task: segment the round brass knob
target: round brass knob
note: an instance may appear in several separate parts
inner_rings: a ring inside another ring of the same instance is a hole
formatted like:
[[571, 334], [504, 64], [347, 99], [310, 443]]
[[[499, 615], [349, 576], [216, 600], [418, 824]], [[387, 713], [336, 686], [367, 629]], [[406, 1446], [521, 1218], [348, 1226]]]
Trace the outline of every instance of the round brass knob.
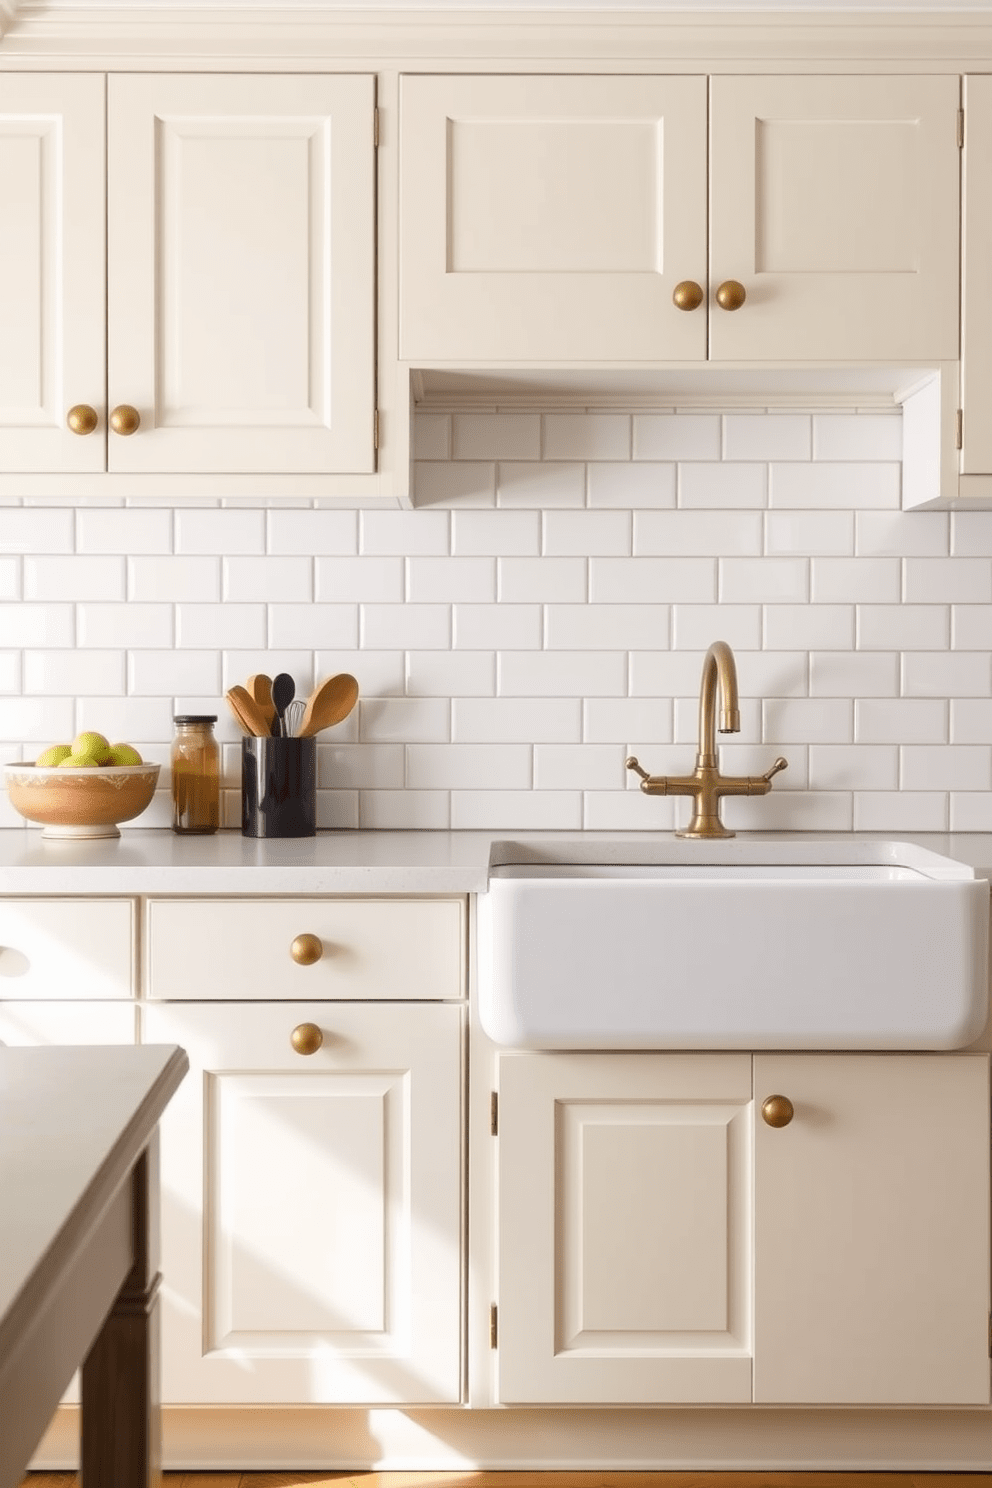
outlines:
[[792, 1103], [786, 1096], [775, 1094], [766, 1098], [761, 1107], [761, 1113], [764, 1120], [770, 1127], [781, 1128], [786, 1126], [792, 1121], [794, 1114], [794, 1108]]
[[131, 436], [140, 426], [140, 415], [137, 409], [130, 405], [118, 405], [112, 412], [109, 419], [110, 428], [117, 434], [123, 436]]
[[311, 934], [302, 934], [295, 937], [291, 944], [290, 951], [291, 957], [298, 965], [305, 966], [313, 965], [320, 960], [323, 953], [323, 946], [319, 937]]
[[746, 301], [746, 291], [744, 286], [735, 280], [729, 280], [722, 283], [716, 291], [716, 299], [721, 308], [727, 311], [737, 311]]
[[323, 1044], [323, 1034], [321, 1029], [313, 1023], [302, 1023], [294, 1028], [291, 1035], [291, 1043], [294, 1050], [301, 1055], [308, 1056], [317, 1052]]
[[72, 407], [68, 412], [66, 422], [69, 429], [76, 435], [86, 435], [92, 432], [98, 425], [98, 416], [96, 410], [89, 405], [79, 404]]
[[702, 287], [694, 281], [686, 280], [680, 282], [675, 286], [672, 297], [674, 305], [681, 311], [693, 311], [703, 302], [704, 294]]

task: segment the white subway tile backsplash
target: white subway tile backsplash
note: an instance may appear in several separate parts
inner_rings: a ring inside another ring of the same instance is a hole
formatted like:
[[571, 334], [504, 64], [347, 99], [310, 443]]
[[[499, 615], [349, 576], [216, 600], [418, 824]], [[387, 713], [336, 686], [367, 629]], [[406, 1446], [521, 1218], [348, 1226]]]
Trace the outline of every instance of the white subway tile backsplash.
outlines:
[[456, 830], [527, 830], [536, 831], [579, 830], [582, 826], [582, 798], [580, 792], [558, 791], [501, 792], [497, 791], [453, 791], [451, 798], [451, 827]]
[[675, 602], [708, 604], [716, 599], [717, 564], [713, 558], [597, 558], [590, 560], [590, 597], [594, 604], [664, 605]]
[[449, 649], [451, 642], [451, 606], [442, 604], [370, 604], [361, 606], [360, 629], [360, 644], [363, 649]]
[[886, 700], [855, 699], [855, 740], [860, 743], [945, 743], [948, 737], [948, 705], [946, 701], [895, 698]]
[[21, 597], [22, 582], [21, 559], [17, 557], [0, 555], [0, 601], [16, 600]]
[[289, 569], [285, 569], [281, 587], [273, 586], [278, 592], [266, 594], [264, 598], [304, 601], [313, 597], [319, 602], [338, 603], [359, 601], [388, 605], [404, 601], [405, 567], [401, 556], [375, 557], [336, 557], [318, 556], [315, 561], [314, 595], [309, 594], [310, 577], [306, 559], [282, 559], [282, 563], [299, 565], [297, 583], [303, 586], [303, 591], [294, 591]]
[[809, 749], [809, 785], [811, 790], [896, 790], [899, 786], [899, 749], [893, 745], [811, 745]]
[[326, 735], [320, 737], [317, 751], [317, 790], [368, 789], [401, 789], [405, 782], [405, 751], [402, 743], [364, 743], [360, 745], [324, 742]]
[[62, 554], [76, 551], [74, 538], [76, 513], [71, 510], [34, 510], [23, 508], [0, 508], [0, 554]]
[[901, 591], [901, 568], [899, 560], [892, 558], [869, 559], [814, 557], [811, 563], [811, 596], [814, 603], [858, 603], [879, 604], [898, 603]]
[[530, 790], [533, 780], [533, 751], [528, 744], [457, 744], [410, 744], [407, 749], [407, 785], [414, 790]]
[[854, 513], [842, 511], [832, 512], [776, 510], [768, 512], [765, 517], [765, 551], [769, 556], [784, 555], [849, 555], [854, 553]]
[[381, 698], [367, 697], [358, 700], [359, 736], [362, 741], [374, 741], [446, 742], [450, 736], [450, 701], [446, 698]]
[[581, 701], [577, 699], [482, 699], [452, 699], [452, 739], [456, 742], [512, 743], [581, 742]]
[[220, 655], [215, 651], [146, 650], [130, 652], [128, 656], [128, 692], [135, 695], [172, 696], [190, 692], [219, 696], [221, 692], [222, 668]]
[[[358, 607], [354, 604], [291, 604], [272, 604], [267, 607], [267, 626], [268, 644], [274, 648], [356, 648], [358, 644]], [[246, 639], [242, 644], [254, 644]]]
[[762, 633], [762, 611], [760, 605], [692, 604], [677, 602], [672, 606], [672, 646], [681, 651], [701, 650], [704, 654], [713, 641], [719, 639], [725, 640], [735, 651], [760, 649]]
[[495, 463], [417, 459], [414, 467], [413, 484], [415, 504], [418, 508], [429, 508], [433, 506], [456, 507], [492, 507], [495, 503], [496, 481]]
[[541, 514], [536, 511], [456, 511], [452, 518], [452, 553], [458, 556], [539, 556], [541, 551]]
[[357, 830], [360, 824], [359, 813], [359, 792], [355, 790], [318, 790], [316, 794], [316, 823], [318, 830]]
[[955, 698], [950, 701], [950, 743], [955, 744], [992, 744], [992, 701], [984, 699]]
[[[0, 730], [5, 741], [25, 742], [30, 746], [72, 741], [77, 731], [72, 697], [34, 697], [24, 696], [4, 698], [0, 713]], [[10, 757], [14, 759], [26, 758], [33, 759], [40, 749], [30, 747], [25, 751], [16, 750]]]
[[173, 711], [220, 712], [220, 707], [215, 701], [219, 689], [215, 686], [210, 688], [211, 706], [192, 709], [182, 697], [123, 697], [119, 696], [83, 697], [75, 704], [75, 722], [50, 732], [49, 742], [69, 741], [81, 730], [98, 730], [110, 740], [129, 742], [138, 747], [142, 755], [162, 763], [168, 758], [169, 742], [173, 735]]
[[543, 516], [543, 551], [546, 556], [567, 556], [571, 555], [610, 556], [628, 555], [632, 552], [631, 525], [631, 513], [626, 511], [605, 511], [576, 513], [565, 511], [548, 511]]
[[[698, 742], [698, 696], [687, 691], [685, 695], [674, 699], [674, 739], [683, 749], [682, 766], [677, 773], [685, 773], [694, 756], [685, 754], [684, 749], [696, 749]], [[748, 741], [760, 740], [762, 734], [761, 701], [757, 698], [742, 697], [740, 704], [741, 731], [732, 739]], [[746, 745], [732, 742], [731, 736], [718, 733], [717, 740], [718, 748], [734, 750], [741, 749]], [[790, 760], [797, 747], [793, 743], [790, 747]]]
[[768, 605], [764, 607], [764, 643], [771, 648], [780, 649], [791, 647], [848, 650], [854, 646], [856, 613], [854, 605]]
[[500, 461], [496, 473], [496, 504], [500, 507], [545, 509], [585, 507], [586, 469], [582, 463], [559, 462], [549, 463]]
[[81, 509], [76, 512], [76, 552], [94, 554], [170, 554], [173, 548], [172, 524], [173, 512], [163, 509], [133, 509], [123, 510]]
[[861, 462], [821, 464], [814, 463], [774, 462], [769, 467], [769, 506], [773, 508], [841, 508], [898, 509], [901, 501], [901, 468], [899, 464]]
[[496, 600], [496, 560], [491, 557], [412, 557], [407, 560], [407, 599], [414, 602], [469, 602], [488, 603]]
[[498, 595], [500, 602], [514, 605], [540, 603], [584, 603], [588, 596], [588, 563], [583, 557], [553, 558], [508, 558], [498, 559]]
[[0, 651], [0, 693], [5, 695], [22, 693], [25, 689], [22, 685], [22, 660], [19, 651]]
[[676, 504], [677, 466], [672, 462], [621, 463], [600, 462], [589, 465], [588, 473], [588, 505], [592, 508], [622, 508], [631, 509], [674, 508]]
[[448, 790], [394, 790], [366, 789], [360, 793], [359, 826], [367, 830], [446, 830], [450, 823], [450, 798]]
[[[539, 460], [541, 456], [541, 414], [524, 412], [466, 412], [452, 415], [452, 457], [456, 460]], [[445, 458], [442, 454], [434, 458]]]
[[736, 831], [790, 832], [795, 831], [851, 831], [853, 826], [853, 810], [851, 793], [845, 792], [813, 792], [789, 791], [781, 786], [781, 776], [768, 796], [753, 798], [726, 798], [724, 814], [725, 825]]
[[949, 797], [949, 831], [954, 832], [992, 832], [992, 793], [950, 792]]
[[902, 417], [900, 412], [875, 414], [859, 413], [819, 413], [813, 417], [813, 451], [815, 459], [823, 461], [900, 461], [902, 457]]
[[901, 786], [907, 790], [945, 790], [986, 791], [992, 789], [992, 745], [953, 745], [904, 745], [901, 749]]
[[[125, 596], [125, 558], [114, 556], [28, 556], [23, 559], [23, 597], [29, 601], [50, 601], [123, 600]], [[0, 578], [0, 597], [4, 597], [2, 582]]]
[[911, 603], [947, 603], [988, 604], [992, 599], [992, 559], [980, 558], [910, 558], [905, 561], [905, 600]]
[[627, 783], [623, 748], [618, 745], [549, 745], [537, 745], [534, 751], [534, 788], [540, 790], [624, 791]]
[[40, 651], [29, 649], [23, 653], [24, 693], [28, 695], [58, 695], [79, 696], [124, 693], [125, 669], [125, 654], [123, 650], [99, 650], [85, 651], [50, 649]]
[[903, 656], [903, 670], [902, 691], [906, 697], [987, 697], [992, 695], [992, 658], [986, 653], [967, 653], [905, 652]]
[[268, 632], [266, 607], [262, 604], [229, 604], [218, 605], [179, 604], [176, 609], [175, 644], [182, 648], [201, 648], [224, 649], [231, 647], [245, 647], [266, 648]]
[[544, 416], [544, 458], [548, 460], [616, 461], [629, 459], [631, 452], [631, 420], [629, 415], [616, 413], [549, 413]]
[[853, 705], [849, 699], [798, 699], [768, 698], [763, 702], [763, 737], [766, 742], [785, 745], [792, 741], [800, 743], [850, 743], [853, 739]]
[[[542, 645], [543, 613], [540, 604], [501, 603], [492, 605], [456, 604], [453, 608], [454, 647], [458, 649], [477, 650], [537, 649]], [[584, 574], [581, 587], [585, 587]]]
[[[314, 599], [313, 560], [301, 556], [260, 558], [244, 557], [225, 557], [222, 561], [224, 602], [276, 601], [290, 597], [300, 602]], [[354, 594], [334, 595], [324, 592], [316, 596], [322, 600], [362, 597]], [[319, 559], [318, 564], [341, 562], [356, 567], [364, 560]]]
[[[632, 654], [630, 665], [630, 690], [633, 697], [698, 697], [704, 652], [667, 651], [659, 649], [640, 651]], [[663, 644], [663, 636], [657, 644]]]
[[667, 610], [662, 606], [630, 603], [594, 605], [552, 605], [547, 608], [546, 631], [546, 645], [551, 650], [581, 650], [590, 652], [655, 648], [666, 644], [669, 631]]
[[757, 555], [762, 552], [762, 518], [760, 513], [689, 511], [670, 512], [634, 512], [633, 551], [636, 556], [699, 557], [744, 556]]
[[955, 511], [950, 513], [951, 535], [951, 544], [950, 551], [953, 556], [978, 557], [992, 557], [992, 511]]
[[411, 555], [448, 556], [450, 548], [450, 514], [441, 510], [433, 512], [367, 510], [360, 513], [360, 550], [363, 555]]
[[266, 552], [266, 514], [264, 510], [210, 509], [186, 509], [175, 512], [175, 551], [179, 554], [260, 555]]
[[318, 651], [315, 658], [314, 680], [319, 681], [342, 672], [353, 674], [359, 684], [361, 696], [403, 696], [405, 689], [405, 656], [402, 650], [351, 651], [338, 648], [327, 651]]
[[734, 461], [805, 460], [811, 457], [811, 419], [809, 414], [737, 414], [725, 415], [723, 421], [723, 453], [726, 460]]
[[899, 655], [894, 652], [854, 652], [819, 650], [810, 653], [810, 695], [821, 697], [897, 697], [899, 690]]
[[721, 450], [721, 420], [718, 414], [674, 414], [638, 414], [633, 417], [633, 459], [638, 460], [675, 461], [719, 461]]
[[863, 604], [857, 609], [858, 647], [862, 649], [902, 650], [909, 649], [920, 650], [924, 649], [945, 652], [950, 643], [950, 612], [948, 607], [936, 605], [881, 605]]
[[741, 603], [793, 603], [805, 601], [810, 597], [809, 560], [797, 558], [769, 558], [763, 559], [727, 558], [720, 561], [719, 600]]
[[[221, 559], [217, 557], [148, 557], [127, 558], [127, 596], [129, 600], [141, 603], [160, 601], [169, 603], [188, 602], [217, 603], [221, 602]], [[107, 600], [117, 596], [103, 595], [81, 597]], [[114, 560], [89, 560], [108, 563]]]
[[499, 655], [497, 691], [500, 697], [562, 697], [625, 696], [627, 687], [627, 661], [625, 653], [609, 650], [591, 651], [583, 650], [534, 652], [510, 651]]
[[956, 650], [977, 650], [992, 649], [992, 605], [965, 605], [953, 604], [951, 610], [951, 647]]
[[412, 419], [413, 452], [415, 460], [448, 461], [451, 454], [452, 430], [452, 414], [419, 412]]
[[949, 513], [924, 511], [913, 513], [913, 520], [907, 521], [906, 514], [899, 512], [858, 511], [854, 513], [857, 557], [895, 556], [900, 557], [945, 557], [949, 551]]
[[855, 792], [853, 830], [865, 832], [908, 832], [946, 831], [948, 827], [947, 794], [934, 791], [903, 791]]
[[678, 482], [678, 503], [681, 508], [760, 509], [767, 504], [767, 470], [765, 464], [751, 463], [690, 463], [680, 466]]
[[458, 696], [494, 696], [496, 689], [496, 659], [493, 651], [425, 651], [408, 653], [406, 669], [406, 691], [411, 696], [433, 696], [447, 698]]
[[583, 794], [583, 829], [591, 831], [639, 831], [672, 832], [677, 824], [686, 825], [688, 820], [687, 813], [683, 822], [676, 814], [678, 810], [685, 812], [685, 803], [666, 797], [647, 797], [638, 790], [615, 791], [589, 790]]
[[[74, 633], [74, 607], [70, 604], [51, 603], [47, 604], [21, 604], [5, 609], [0, 615], [0, 644], [6, 647], [64, 647], [73, 645]], [[119, 630], [112, 644], [127, 644], [123, 630]], [[121, 606], [113, 606], [119, 619], [124, 613]]]
[[319, 511], [280, 508], [267, 511], [267, 553], [275, 555], [352, 555], [358, 552], [358, 528], [360, 513], [356, 511], [323, 510]]

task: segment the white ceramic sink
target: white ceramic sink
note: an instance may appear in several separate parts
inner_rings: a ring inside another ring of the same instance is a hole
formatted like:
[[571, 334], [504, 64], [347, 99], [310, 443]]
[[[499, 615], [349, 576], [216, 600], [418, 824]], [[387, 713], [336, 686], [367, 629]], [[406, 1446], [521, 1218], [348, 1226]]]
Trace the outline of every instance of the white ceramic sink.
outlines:
[[495, 843], [487, 894], [480, 896], [479, 1004], [482, 1026], [498, 1045], [528, 1049], [952, 1049], [971, 1043], [985, 1027], [989, 1006], [988, 946], [989, 882], [955, 861], [909, 844], [871, 840], [789, 842], [737, 839], [715, 845], [674, 841], [649, 845], [572, 843], [552, 848]]

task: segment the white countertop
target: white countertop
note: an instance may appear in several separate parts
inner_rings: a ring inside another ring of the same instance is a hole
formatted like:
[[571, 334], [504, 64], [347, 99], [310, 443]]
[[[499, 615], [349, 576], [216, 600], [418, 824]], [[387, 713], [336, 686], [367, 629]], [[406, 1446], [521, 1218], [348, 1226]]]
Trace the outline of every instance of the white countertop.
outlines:
[[[313, 838], [262, 840], [245, 838], [236, 830], [205, 837], [180, 837], [165, 829], [125, 829], [120, 839], [85, 842], [43, 840], [39, 830], [0, 830], [0, 894], [173, 894], [196, 893], [255, 895], [294, 894], [476, 893], [486, 890], [492, 843], [516, 842], [538, 852], [542, 845], [579, 844], [585, 857], [600, 844], [626, 844], [645, 852], [654, 844], [673, 844], [673, 833], [629, 832], [548, 833], [544, 832], [323, 831]], [[961, 862], [986, 877], [992, 877], [992, 833], [741, 833], [734, 842], [787, 843], [793, 848], [803, 842], [907, 842]], [[705, 851], [705, 844], [679, 843], [680, 855]]]

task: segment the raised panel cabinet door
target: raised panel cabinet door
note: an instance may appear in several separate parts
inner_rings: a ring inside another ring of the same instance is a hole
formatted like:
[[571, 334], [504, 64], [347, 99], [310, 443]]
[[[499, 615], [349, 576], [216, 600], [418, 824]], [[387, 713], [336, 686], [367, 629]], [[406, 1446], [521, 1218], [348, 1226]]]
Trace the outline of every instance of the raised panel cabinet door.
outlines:
[[[0, 468], [9, 472], [103, 472], [106, 458], [106, 415], [104, 121], [105, 91], [102, 75], [5, 74], [0, 80], [0, 459]], [[98, 421], [89, 433], [73, 433], [65, 420], [75, 404], [91, 408]]]
[[[265, 1004], [146, 1005], [142, 1011], [141, 1042], [178, 1042], [189, 1054], [191, 1073], [161, 1127], [163, 1271], [163, 1400], [172, 1403], [261, 1403], [407, 1405], [459, 1402], [461, 1389], [462, 1011], [453, 1005]], [[312, 1039], [298, 1053], [290, 1039], [298, 1027]]]
[[374, 79], [370, 76], [240, 76], [124, 75], [108, 79], [108, 162], [109, 406], [133, 406], [141, 418], [136, 433], [109, 433], [108, 458], [111, 471], [370, 472], [374, 469]]
[[[957, 141], [959, 78], [955, 76], [878, 76], [716, 77], [711, 80], [710, 243], [710, 357], [717, 360], [957, 360], [958, 352], [959, 151]], [[731, 280], [744, 285], [747, 301], [735, 311], [721, 308], [717, 298], [720, 286]]]
[[682, 312], [672, 302], [673, 288], [684, 279], [705, 284], [706, 81], [703, 77], [590, 76], [404, 76], [400, 83], [400, 355], [402, 359], [659, 361], [703, 358], [706, 346], [705, 305]]
[[502, 1054], [499, 1059], [499, 1153], [498, 1374], [501, 1403], [651, 1404], [656, 1403], [747, 1403], [751, 1398], [749, 1107], [751, 1096], [750, 1055], [568, 1054]]
[[[755, 1056], [755, 1403], [768, 1404], [988, 1405], [989, 1399], [989, 1064], [988, 1055], [798, 1055]], [[771, 1094], [785, 1095], [795, 1108], [792, 1120], [782, 1128], [766, 1125], [759, 1113]]]
[[987, 474], [992, 471], [992, 422], [986, 414], [992, 403], [992, 274], [988, 271], [992, 258], [992, 76], [967, 76], [964, 80], [965, 126], [963, 169], [962, 230], [962, 290], [961, 405], [963, 410], [960, 467], [963, 474]]

